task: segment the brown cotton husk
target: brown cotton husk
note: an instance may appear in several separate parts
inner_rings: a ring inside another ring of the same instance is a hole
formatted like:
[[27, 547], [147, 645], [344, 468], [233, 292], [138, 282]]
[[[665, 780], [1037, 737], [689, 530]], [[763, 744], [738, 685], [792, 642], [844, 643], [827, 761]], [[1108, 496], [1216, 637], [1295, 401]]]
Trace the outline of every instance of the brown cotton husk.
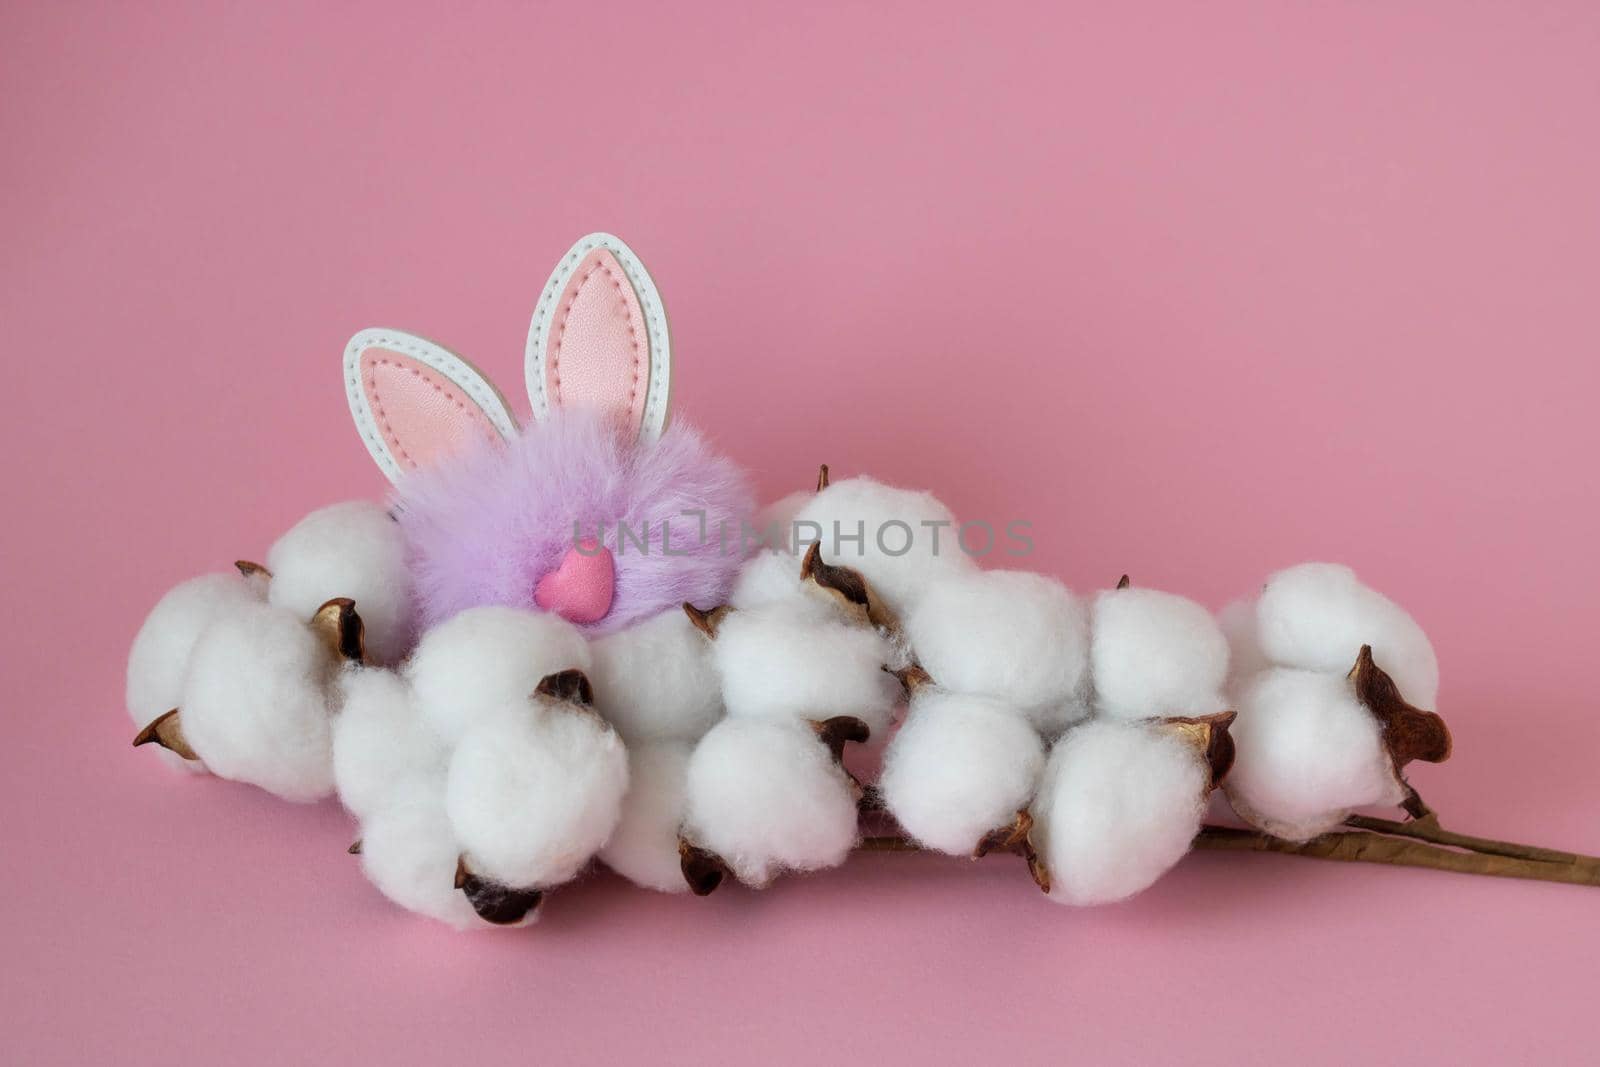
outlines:
[[1236, 752], [1230, 729], [1237, 716], [1235, 711], [1230, 710], [1210, 715], [1195, 717], [1169, 717], [1159, 721], [1159, 726], [1176, 734], [1196, 751], [1210, 768], [1209, 788], [1214, 789], [1220, 784], [1234, 763]]
[[703, 897], [713, 893], [732, 872], [727, 864], [716, 854], [693, 844], [680, 835], [678, 842], [681, 870], [686, 883], [694, 895]]
[[262, 577], [270, 580], [272, 576], [271, 571], [261, 564], [247, 560], [236, 560], [234, 565], [241, 575], [247, 579]]
[[875, 626], [890, 630], [898, 629], [898, 621], [858, 570], [846, 566], [829, 564], [821, 558], [821, 542], [813, 542], [802, 559], [800, 575], [802, 583], [808, 583], [835, 602], [847, 617]]
[[139, 731], [133, 741], [134, 747], [154, 743], [186, 760], [198, 761], [199, 757], [189, 745], [184, 737], [181, 725], [179, 709], [175, 708], [162, 714]]
[[352, 599], [341, 597], [328, 600], [319, 607], [310, 620], [310, 626], [336, 658], [357, 663], [364, 663], [364, 626]]
[[721, 605], [703, 611], [687, 601], [682, 604], [683, 609], [693, 625], [709, 638], [714, 639], [722, 622], [733, 609], [730, 605]]
[[485, 921], [495, 925], [513, 925], [521, 922], [542, 903], [544, 893], [540, 889], [517, 889], [504, 886], [474, 874], [463, 856], [458, 859], [454, 885], [464, 894], [478, 916]]
[[828, 464], [820, 464], [817, 478], [816, 491], [819, 493], [828, 488], [830, 484], [830, 474]]
[[358, 838], [347, 847], [347, 854], [352, 855], [360, 855], [363, 851], [363, 839]]
[[890, 671], [901, 684], [908, 699], [914, 696], [916, 692], [925, 687], [934, 685], [931, 675], [919, 665], [913, 664], [898, 670]]
[[1012, 822], [992, 831], [981, 839], [974, 850], [972, 859], [980, 859], [994, 852], [1005, 852], [1020, 855], [1026, 862], [1031, 876], [1042, 891], [1048, 895], [1051, 887], [1051, 875], [1038, 853], [1032, 839], [1034, 821], [1030, 811], [1023, 809], [1017, 812]]
[[594, 696], [590, 681], [582, 671], [577, 669], [569, 669], [548, 675], [541, 679], [534, 691], [534, 696], [562, 703], [572, 704], [586, 709], [594, 707]]
[[1383, 725], [1383, 741], [1397, 773], [1413, 760], [1434, 763], [1444, 762], [1451, 754], [1452, 738], [1444, 721], [1437, 713], [1417, 708], [1404, 700], [1391, 676], [1375, 664], [1370, 645], [1363, 645], [1348, 676], [1359, 699]]
[[1127, 589], [1131, 584], [1130, 575], [1123, 573], [1116, 584], [1115, 588], [1119, 590]]
[[808, 720], [809, 725], [817, 736], [829, 750], [835, 761], [842, 763], [844, 746], [848, 743], [866, 743], [870, 738], [871, 731], [867, 723], [859, 718], [851, 716], [836, 716], [823, 720]]

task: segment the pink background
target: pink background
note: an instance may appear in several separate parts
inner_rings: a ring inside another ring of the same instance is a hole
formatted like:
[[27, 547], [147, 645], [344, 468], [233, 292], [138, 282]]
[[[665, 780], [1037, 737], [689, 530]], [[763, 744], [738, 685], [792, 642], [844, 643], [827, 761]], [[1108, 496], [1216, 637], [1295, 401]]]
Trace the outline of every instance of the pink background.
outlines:
[[807, 483], [818, 462], [939, 489], [964, 515], [1034, 522], [1037, 566], [1090, 589], [1123, 573], [1218, 604], [1299, 558], [1342, 558], [1415, 611], [1438, 643], [1457, 757], [1414, 778], [1457, 827], [1600, 852], [1600, 726], [1595, 688], [1600, 342], [1600, 11], [1579, 3], [1505, 4], [898, 6], [634, 10], [615, 4], [472, 8], [451, 18], [381, 6], [4, 5], [0, 19], [0, 314], [6, 344], [5, 705], [1, 1039], [10, 1061], [285, 1062], [334, 1057], [426, 1062], [878, 1061], [1519, 1062], [1591, 1058], [1600, 892], [1243, 855], [1194, 857], [1136, 902], [1089, 912], [1051, 906], [1013, 863], [868, 856], [826, 875], [702, 901], [647, 895], [603, 874], [552, 900], [544, 924], [522, 936], [459, 936], [388, 907], [343, 854], [352, 827], [333, 804], [294, 808], [238, 785], [178, 778], [130, 748], [120, 689], [126, 647], [145, 609], [176, 579], [253, 554], [311, 506], [384, 489], [349, 424], [336, 366], [344, 339], [362, 325], [406, 326], [451, 343], [519, 397], [521, 345], [538, 286], [571, 240], [592, 228], [621, 233], [652, 267], [673, 314], [678, 409], [754, 470], [770, 495]]

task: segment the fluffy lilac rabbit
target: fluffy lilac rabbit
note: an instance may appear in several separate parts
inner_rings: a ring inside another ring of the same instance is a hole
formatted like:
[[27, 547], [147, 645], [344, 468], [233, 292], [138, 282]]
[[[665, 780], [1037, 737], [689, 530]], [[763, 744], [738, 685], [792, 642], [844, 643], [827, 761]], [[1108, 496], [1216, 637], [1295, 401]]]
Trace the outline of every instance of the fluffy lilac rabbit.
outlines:
[[498, 604], [556, 612], [592, 634], [614, 632], [687, 601], [721, 603], [742, 560], [740, 524], [753, 502], [743, 473], [685, 425], [667, 425], [672, 353], [660, 294], [637, 257], [617, 237], [595, 233], [580, 240], [557, 265], [535, 310], [527, 345], [525, 370], [534, 420], [520, 431], [502, 396], [473, 366], [434, 343], [395, 330], [365, 329], [351, 340], [343, 359], [347, 393], [358, 430], [381, 469], [395, 484], [396, 514], [406, 536], [421, 628], [428, 627], [472, 606]]

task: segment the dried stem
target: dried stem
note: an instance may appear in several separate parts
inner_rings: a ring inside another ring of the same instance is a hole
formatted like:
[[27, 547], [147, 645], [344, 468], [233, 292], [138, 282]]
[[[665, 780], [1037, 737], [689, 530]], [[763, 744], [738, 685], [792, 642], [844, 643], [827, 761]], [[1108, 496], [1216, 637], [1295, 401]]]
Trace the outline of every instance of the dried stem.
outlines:
[[1303, 843], [1288, 842], [1257, 831], [1206, 825], [1193, 841], [1195, 849], [1266, 852], [1348, 862], [1362, 862], [1445, 870], [1460, 873], [1595, 886], [1600, 886], [1600, 858], [1572, 856], [1570, 862], [1552, 862], [1494, 853], [1458, 851], [1422, 840], [1363, 830], [1339, 831], [1325, 834]]
[[879, 835], [863, 837], [857, 846], [857, 850], [869, 852], [921, 852], [922, 848], [908, 838], [898, 835]]
[[[1450, 871], [1458, 873], [1592, 886], [1600, 886], [1600, 858], [1459, 835], [1430, 826], [1359, 817], [1352, 817], [1351, 825], [1370, 824], [1375, 828], [1330, 832], [1303, 843], [1289, 842], [1254, 830], [1208, 825], [1202, 828], [1192, 844], [1198, 850], [1261, 852], [1347, 862], [1370, 863]], [[898, 833], [863, 837], [857, 850], [869, 852], [921, 852], [918, 844]], [[1478, 851], [1459, 851], [1443, 845], [1453, 845]]]
[[1354, 814], [1345, 820], [1345, 825], [1357, 829], [1398, 837], [1408, 838], [1485, 854], [1560, 864], [1596, 863], [1600, 860], [1573, 853], [1477, 837], [1446, 830], [1440, 826], [1436, 815], [1431, 813], [1420, 818], [1398, 821]]

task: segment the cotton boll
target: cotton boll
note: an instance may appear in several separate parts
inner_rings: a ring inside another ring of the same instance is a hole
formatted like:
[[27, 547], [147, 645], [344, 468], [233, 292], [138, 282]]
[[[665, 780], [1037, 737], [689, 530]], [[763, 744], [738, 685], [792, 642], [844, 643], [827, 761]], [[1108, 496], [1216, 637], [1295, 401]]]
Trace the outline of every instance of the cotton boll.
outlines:
[[691, 842], [720, 856], [742, 883], [762, 887], [783, 870], [807, 871], [836, 866], [844, 861], [857, 839], [857, 787], [806, 722], [729, 718], [716, 725], [696, 747], [688, 766], [685, 834]]
[[862, 719], [875, 734], [887, 728], [892, 710], [900, 700], [900, 685], [883, 668], [893, 654], [888, 641], [875, 629], [784, 608], [771, 607], [731, 613], [722, 620], [713, 643], [714, 662], [721, 677], [724, 702], [730, 715], [799, 719], [850, 716]]
[[404, 670], [425, 720], [448, 743], [454, 744], [472, 726], [512, 703], [528, 698], [543, 677], [566, 669], [590, 670], [590, 649], [579, 631], [559, 616], [501, 606], [469, 608], [424, 634]]
[[460, 851], [445, 811], [442, 784], [436, 784], [432, 792], [414, 788], [373, 811], [363, 820], [360, 857], [365, 875], [386, 897], [407, 910], [426, 915], [460, 929], [485, 928], [466, 897], [454, 884]]
[[1071, 729], [1055, 746], [1032, 808], [1034, 823], [1032, 838], [1051, 877], [1050, 899], [1061, 903], [1087, 905], [1116, 902], [1146, 889], [1186, 854], [1203, 821], [1211, 772], [1201, 754], [1175, 734], [1149, 723], [1091, 722]]
[[451, 823], [474, 872], [508, 886], [544, 888], [572, 878], [604, 844], [617, 824], [628, 782], [627, 756], [619, 736], [594, 714], [540, 700], [489, 717], [466, 732], [450, 760], [446, 800]]
[[341, 675], [342, 707], [332, 726], [333, 770], [338, 796], [348, 811], [364, 820], [397, 793], [415, 789], [418, 783], [432, 781], [441, 794], [449, 751], [442, 740], [424, 721], [402, 677], [387, 669], [350, 667]]
[[1012, 571], [986, 571], [946, 579], [931, 588], [904, 621], [905, 634], [920, 664], [944, 690], [991, 697], [1025, 710], [1040, 729], [1051, 733], [1083, 716], [1089, 649], [1088, 614], [1084, 605], [1059, 583], [1042, 575]]
[[[141, 728], [180, 703], [184, 674], [195, 643], [216, 616], [237, 605], [260, 603], [265, 583], [246, 579], [238, 573], [218, 573], [191, 578], [168, 591], [147, 616], [131, 646], [127, 668], [126, 705], [135, 725]], [[168, 765], [198, 772], [205, 770], [201, 762], [185, 759], [165, 749], [157, 749]]]
[[1306, 563], [1281, 571], [1269, 578], [1256, 606], [1260, 645], [1269, 659], [1278, 665], [1339, 674], [1349, 671], [1362, 645], [1371, 645], [1376, 663], [1393, 678], [1404, 698], [1427, 710], [1436, 707], [1439, 678], [1436, 654], [1421, 627], [1398, 605], [1360, 582], [1351, 568], [1331, 563]]
[[618, 824], [598, 856], [608, 867], [637, 885], [665, 892], [684, 892], [689, 888], [680, 869], [679, 835], [685, 809], [688, 767], [693, 745], [689, 741], [667, 740], [630, 746], [628, 755], [629, 783]]
[[1235, 764], [1224, 783], [1231, 805], [1245, 821], [1278, 837], [1300, 842], [1335, 827], [1356, 807], [1397, 804], [1405, 794], [1385, 746], [1379, 721], [1358, 699], [1349, 681], [1344, 676], [1278, 667], [1258, 675], [1242, 691], [1238, 718], [1231, 730], [1237, 752]]
[[311, 801], [328, 795], [333, 788], [330, 724], [330, 684], [337, 667], [333, 653], [302, 619], [284, 609], [263, 604], [240, 604], [218, 615], [195, 643], [178, 705], [185, 738], [211, 771], [221, 777], [251, 783], [288, 800]]
[[955, 855], [972, 855], [984, 835], [1011, 822], [1031, 798], [1045, 758], [1043, 744], [1033, 725], [1018, 710], [986, 698], [924, 689], [915, 693], [907, 720], [888, 745], [879, 786], [889, 811], [909, 834], [924, 846]]
[[670, 738], [690, 740], [700, 737], [722, 713], [721, 683], [712, 663], [712, 645], [681, 609], [675, 608], [633, 627], [601, 638], [591, 644], [593, 667], [591, 674], [597, 708], [628, 742]]
[[797, 514], [798, 529], [799, 541], [820, 540], [823, 561], [859, 570], [892, 610], [902, 616], [938, 581], [974, 570], [972, 559], [959, 544], [960, 529], [948, 508], [929, 493], [893, 488], [864, 476], [838, 481], [815, 495]]
[[398, 662], [411, 642], [413, 610], [412, 583], [402, 530], [383, 506], [365, 501], [348, 501], [320, 509], [304, 517], [270, 548], [266, 564], [273, 575], [268, 600], [298, 616], [310, 617], [320, 605], [334, 597], [353, 599], [364, 624], [368, 661], [383, 664]]
[[1222, 692], [1228, 671], [1229, 649], [1225, 636], [1210, 613], [1200, 605], [1181, 596], [1146, 588], [1127, 587], [1103, 592], [1095, 600], [1092, 622], [1091, 669], [1098, 713], [1112, 718], [1127, 719], [1211, 714], [1223, 710], [1226, 702]]

